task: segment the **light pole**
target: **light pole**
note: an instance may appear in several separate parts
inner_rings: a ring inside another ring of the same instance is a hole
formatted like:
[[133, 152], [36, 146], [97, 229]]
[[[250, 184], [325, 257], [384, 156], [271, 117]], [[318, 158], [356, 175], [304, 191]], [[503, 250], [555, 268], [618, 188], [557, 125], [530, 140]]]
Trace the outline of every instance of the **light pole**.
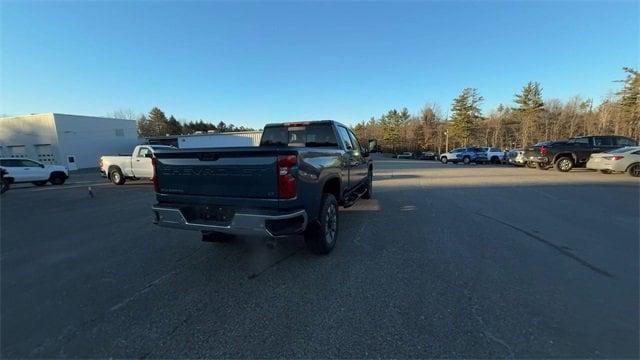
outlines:
[[448, 130], [445, 130], [445, 152], [448, 152]]

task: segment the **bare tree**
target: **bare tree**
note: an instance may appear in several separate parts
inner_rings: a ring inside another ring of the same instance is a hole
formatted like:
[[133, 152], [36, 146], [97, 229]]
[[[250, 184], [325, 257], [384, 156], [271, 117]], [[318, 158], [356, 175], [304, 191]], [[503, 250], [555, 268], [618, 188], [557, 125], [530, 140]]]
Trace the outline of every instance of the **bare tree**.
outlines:
[[106, 116], [108, 117], [120, 119], [134, 120], [138, 120], [142, 115], [143, 114], [138, 114], [134, 112], [134, 111], [128, 108], [122, 108], [107, 114]]

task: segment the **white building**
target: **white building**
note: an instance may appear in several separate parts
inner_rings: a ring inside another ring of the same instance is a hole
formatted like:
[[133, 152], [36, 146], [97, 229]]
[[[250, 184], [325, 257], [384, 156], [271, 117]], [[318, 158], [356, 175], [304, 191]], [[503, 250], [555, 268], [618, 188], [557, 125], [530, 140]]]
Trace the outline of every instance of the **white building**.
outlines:
[[98, 159], [102, 155], [125, 153], [131, 153], [134, 146], [140, 143], [137, 134], [136, 121], [99, 117], [71, 115], [54, 113], [43, 113], [30, 115], [7, 117], [0, 118], [0, 157], [30, 158], [44, 163], [65, 165], [72, 169], [96, 167]]
[[148, 142], [152, 144], [161, 144], [172, 145], [181, 148], [200, 148], [223, 147], [241, 147], [258, 146], [260, 142], [262, 131], [246, 131], [242, 132], [207, 133], [184, 135], [153, 137], [148, 138]]

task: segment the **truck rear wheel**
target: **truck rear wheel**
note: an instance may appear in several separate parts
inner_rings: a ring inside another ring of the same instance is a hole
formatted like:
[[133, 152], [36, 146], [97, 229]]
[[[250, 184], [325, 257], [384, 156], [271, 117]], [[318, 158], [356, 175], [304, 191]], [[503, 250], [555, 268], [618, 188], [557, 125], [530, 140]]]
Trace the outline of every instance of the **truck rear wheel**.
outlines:
[[309, 224], [304, 234], [305, 242], [308, 249], [313, 253], [321, 255], [330, 253], [334, 247], [338, 237], [338, 204], [336, 199], [333, 194], [325, 193], [322, 197], [320, 212], [318, 216], [318, 220]]
[[110, 172], [110, 178], [113, 183], [117, 185], [123, 185], [125, 182], [126, 181], [122, 173], [118, 168], [114, 169]]
[[559, 171], [563, 172], [567, 172], [571, 170], [573, 168], [574, 164], [573, 159], [569, 157], [560, 157], [555, 163], [555, 168]]
[[371, 199], [372, 195], [372, 180], [373, 176], [372, 171], [368, 171], [367, 181], [367, 185], [366, 193], [361, 197], [364, 199]]

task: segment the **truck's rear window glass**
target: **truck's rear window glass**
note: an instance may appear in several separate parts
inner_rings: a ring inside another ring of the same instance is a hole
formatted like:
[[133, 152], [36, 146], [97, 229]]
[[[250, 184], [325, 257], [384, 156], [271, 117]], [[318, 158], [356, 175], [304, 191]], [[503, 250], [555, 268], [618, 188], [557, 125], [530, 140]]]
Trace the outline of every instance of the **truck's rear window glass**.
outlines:
[[337, 147], [337, 141], [332, 126], [328, 124], [324, 125], [284, 126], [271, 126], [264, 129], [261, 140], [261, 146], [280, 146], [303, 147]]
[[571, 138], [573, 139], [569, 139], [568, 143], [576, 143], [585, 144], [589, 144], [589, 138]]

